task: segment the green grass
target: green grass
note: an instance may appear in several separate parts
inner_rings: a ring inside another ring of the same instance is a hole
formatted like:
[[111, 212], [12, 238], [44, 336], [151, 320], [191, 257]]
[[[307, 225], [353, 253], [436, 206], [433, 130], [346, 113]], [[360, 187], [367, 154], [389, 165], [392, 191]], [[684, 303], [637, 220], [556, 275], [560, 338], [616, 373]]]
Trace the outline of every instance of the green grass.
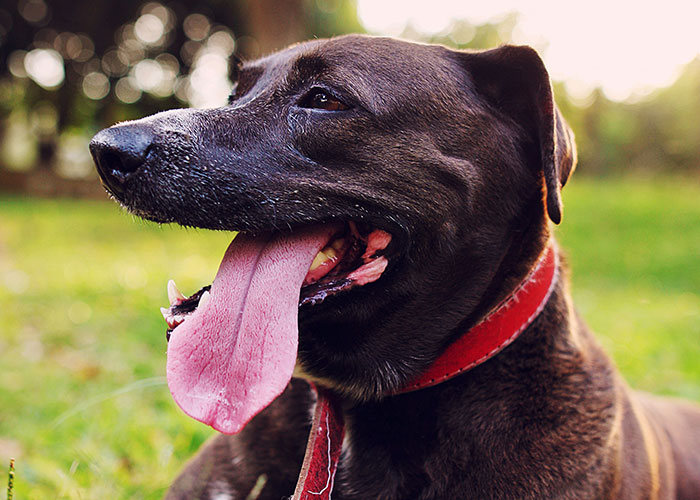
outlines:
[[564, 220], [557, 233], [571, 266], [572, 290], [578, 309], [632, 386], [636, 388], [700, 400], [700, 249], [700, 184], [689, 180], [592, 180], [576, 178], [565, 189]]
[[168, 278], [175, 278], [183, 291], [194, 291], [212, 279], [219, 261], [232, 236], [226, 234], [164, 227], [144, 223], [121, 212], [114, 203], [1, 199], [0, 204], [0, 382], [0, 459], [4, 465], [10, 453], [16, 455], [15, 499], [160, 498], [181, 465], [212, 432], [183, 415], [172, 401], [164, 381], [165, 359], [165, 325], [157, 309], [168, 302], [165, 287]]
[[[161, 227], [133, 219], [108, 202], [44, 201], [0, 197], [0, 471], [6, 470], [11, 455], [17, 458], [14, 491], [16, 499], [159, 499], [184, 462], [212, 432], [182, 414], [172, 401], [164, 381], [165, 357], [164, 323], [157, 308], [167, 302], [165, 284], [172, 277], [186, 294], [211, 281], [230, 238], [229, 234]], [[633, 387], [700, 400], [700, 254], [700, 186], [685, 180], [659, 182], [575, 179], [565, 190], [564, 223], [556, 231], [572, 267], [573, 291], [578, 308]]]

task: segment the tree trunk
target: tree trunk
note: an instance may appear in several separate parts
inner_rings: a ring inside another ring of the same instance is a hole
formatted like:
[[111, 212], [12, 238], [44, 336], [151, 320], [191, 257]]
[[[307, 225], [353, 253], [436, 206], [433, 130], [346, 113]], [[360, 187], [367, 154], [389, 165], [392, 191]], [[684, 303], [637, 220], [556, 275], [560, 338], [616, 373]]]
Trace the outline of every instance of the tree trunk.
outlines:
[[[304, 0], [249, 0], [247, 3], [248, 27], [250, 35], [257, 41], [257, 53], [247, 53], [245, 57], [256, 57], [267, 54], [293, 43], [301, 41], [305, 37], [304, 6]], [[251, 47], [250, 52], [255, 52], [255, 47]]]

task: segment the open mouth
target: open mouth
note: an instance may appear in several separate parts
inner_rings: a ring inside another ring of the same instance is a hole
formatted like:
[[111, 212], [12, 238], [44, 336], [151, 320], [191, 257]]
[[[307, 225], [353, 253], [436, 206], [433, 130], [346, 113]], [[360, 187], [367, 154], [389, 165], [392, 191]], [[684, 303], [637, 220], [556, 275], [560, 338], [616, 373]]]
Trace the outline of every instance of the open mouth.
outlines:
[[285, 390], [292, 376], [297, 360], [299, 309], [317, 306], [329, 298], [376, 281], [382, 276], [392, 257], [392, 236], [386, 232], [357, 222], [306, 227], [288, 234], [238, 234], [227, 250], [213, 283], [186, 298], [171, 281], [168, 285], [170, 307], [161, 309], [169, 328], [167, 375], [169, 388], [177, 404], [189, 415], [225, 433], [236, 433], [254, 416]]
[[[307, 305], [316, 305], [322, 303], [326, 298], [378, 280], [388, 265], [388, 259], [385, 253], [393, 236], [381, 229], [373, 229], [368, 226], [350, 221], [343, 229], [334, 234], [322, 250], [318, 251], [304, 279], [300, 290], [299, 307]], [[166, 337], [168, 341], [176, 328], [185, 321], [187, 317], [209, 301], [211, 285], [207, 285], [188, 297], [181, 293], [172, 279], [167, 286], [170, 307], [161, 307], [161, 312], [167, 324]]]

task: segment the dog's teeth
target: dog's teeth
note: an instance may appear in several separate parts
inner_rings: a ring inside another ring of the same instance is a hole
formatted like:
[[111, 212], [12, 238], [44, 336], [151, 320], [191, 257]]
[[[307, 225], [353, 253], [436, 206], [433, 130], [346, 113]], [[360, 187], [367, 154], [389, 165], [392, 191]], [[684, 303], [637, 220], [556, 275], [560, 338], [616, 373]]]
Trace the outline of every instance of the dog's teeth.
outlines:
[[[329, 260], [333, 260], [338, 258], [338, 252], [336, 252], [335, 243], [333, 245], [325, 248], [316, 254], [316, 256], [311, 264], [309, 271], [315, 271], [320, 265]], [[342, 249], [342, 244], [338, 247]]]
[[205, 291], [201, 296], [197, 307], [200, 308], [207, 304], [209, 301], [211, 297], [210, 298], [210, 293], [209, 291]]
[[176, 315], [174, 316], [170, 316], [166, 318], [166, 322], [168, 326], [170, 329], [174, 329], [182, 323], [184, 322], [185, 318], [184, 316], [180, 315]]
[[309, 271], [313, 271], [316, 269], [326, 261], [328, 260], [328, 256], [322, 251], [318, 252], [313, 261], [311, 265]]
[[310, 267], [309, 271], [313, 271], [326, 262], [326, 261], [335, 259], [337, 258], [337, 254], [336, 250], [333, 246], [325, 247], [322, 251], [318, 252], [313, 261]]
[[337, 257], [337, 253], [335, 249], [332, 247], [328, 247], [324, 248], [322, 252], [324, 253], [329, 260], [335, 259]]
[[162, 307], [161, 306], [160, 310], [165, 320], [167, 321], [170, 316], [170, 311], [168, 308]]
[[167, 285], [167, 289], [169, 301], [171, 305], [176, 305], [182, 302], [186, 298], [179, 290], [173, 280], [170, 280]]

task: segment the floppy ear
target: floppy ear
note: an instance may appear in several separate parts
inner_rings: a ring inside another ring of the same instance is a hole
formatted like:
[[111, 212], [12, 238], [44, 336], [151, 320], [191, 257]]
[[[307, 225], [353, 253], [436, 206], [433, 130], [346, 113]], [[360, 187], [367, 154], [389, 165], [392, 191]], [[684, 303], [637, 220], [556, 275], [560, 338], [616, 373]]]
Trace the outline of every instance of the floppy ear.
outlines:
[[478, 92], [494, 107], [520, 124], [539, 146], [541, 163], [546, 192], [546, 208], [550, 219], [557, 224], [562, 220], [562, 205], [560, 191], [574, 169], [576, 161], [576, 152], [573, 134], [555, 105], [549, 76], [539, 55], [532, 47], [506, 45], [496, 49], [480, 52], [461, 52], [463, 61], [466, 65]]

